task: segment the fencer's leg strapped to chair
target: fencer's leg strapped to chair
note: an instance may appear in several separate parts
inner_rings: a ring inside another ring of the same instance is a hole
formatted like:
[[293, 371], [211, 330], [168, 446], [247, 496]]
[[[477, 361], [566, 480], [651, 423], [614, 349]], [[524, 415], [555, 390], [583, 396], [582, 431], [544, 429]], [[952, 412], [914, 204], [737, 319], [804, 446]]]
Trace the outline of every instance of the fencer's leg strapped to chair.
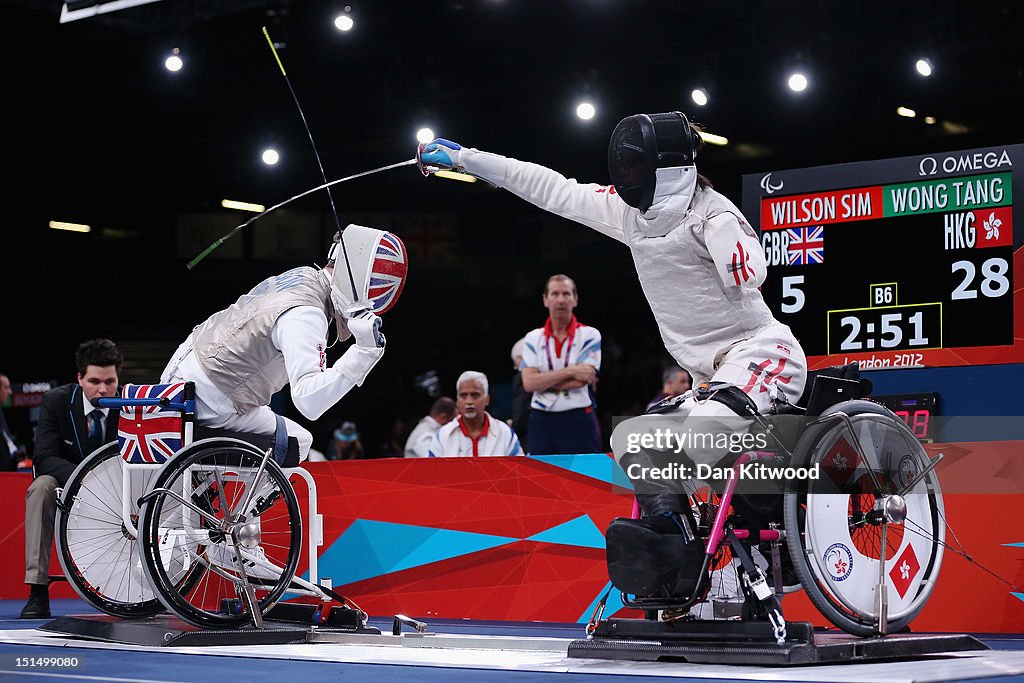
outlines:
[[[696, 465], [715, 466], [731, 453], [720, 437], [748, 431], [751, 411], [758, 412], [749, 398], [734, 386], [719, 383], [709, 390], [704, 386], [669, 407], [665, 413], [636, 417], [619, 424], [612, 436], [612, 446], [618, 462], [634, 485], [637, 502], [647, 516], [641, 520], [615, 519], [608, 528], [606, 542], [609, 575], [616, 588], [638, 596], [687, 597], [694, 591], [700, 578], [705, 552], [703, 540], [699, 538], [686, 486], [696, 476]], [[643, 447], [644, 440], [658, 442], [658, 449]]]
[[[641, 519], [618, 518], [611, 523], [606, 534], [607, 560], [610, 580], [617, 588], [633, 595], [666, 597], [691, 595], [697, 583], [705, 549], [696, 533], [696, 527], [688, 496], [679, 489], [680, 482], [664, 482], [665, 486], [660, 490], [636, 494], [636, 499], [646, 516]], [[631, 464], [654, 468], [666, 460], [657, 453], [642, 451], [635, 454], [626, 454], [621, 464], [627, 467]]]

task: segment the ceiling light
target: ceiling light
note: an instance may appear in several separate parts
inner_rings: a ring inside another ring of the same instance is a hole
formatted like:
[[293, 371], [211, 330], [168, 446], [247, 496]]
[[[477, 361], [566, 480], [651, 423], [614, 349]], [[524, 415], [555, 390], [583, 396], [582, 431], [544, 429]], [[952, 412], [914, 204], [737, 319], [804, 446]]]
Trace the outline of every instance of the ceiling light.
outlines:
[[789, 88], [795, 92], [801, 92], [807, 88], [808, 84], [808, 79], [801, 73], [797, 72], [790, 75], [787, 82]]
[[257, 213], [261, 213], [265, 211], [265, 206], [258, 204], [226, 199], [221, 200], [221, 206], [225, 208], [252, 212]]
[[334, 23], [335, 26], [339, 31], [346, 32], [350, 30], [354, 27], [354, 20], [346, 14], [341, 14], [335, 18]]
[[262, 152], [261, 158], [264, 163], [269, 166], [272, 166], [278, 163], [279, 159], [279, 154], [276, 150], [272, 148], [268, 148]]
[[174, 48], [170, 56], [165, 59], [164, 65], [167, 70], [171, 72], [176, 72], [181, 70], [183, 66], [183, 61], [181, 57], [179, 48]]
[[916, 117], [916, 111], [906, 107], [900, 106], [896, 108], [896, 113], [900, 116], [910, 118]]
[[59, 23], [63, 24], [76, 20], [88, 18], [101, 14], [120, 10], [158, 1], [159, 0], [107, 0], [103, 1], [89, 0], [71, 0], [63, 3]]
[[696, 105], [700, 106], [705, 106], [708, 102], [708, 96], [706, 90], [699, 88], [695, 89], [691, 92], [691, 98]]
[[703, 131], [699, 131], [699, 136], [707, 143], [722, 146], [727, 145], [729, 141], [726, 137], [719, 135]]
[[927, 124], [932, 125], [936, 123], [937, 121], [935, 117], [931, 116], [927, 116], [922, 120]]
[[576, 114], [580, 119], [585, 120], [593, 119], [596, 113], [595, 107], [590, 102], [581, 102], [576, 109]]
[[932, 75], [933, 71], [933, 66], [930, 60], [925, 58], [917, 59], [915, 66], [916, 70], [921, 76], [928, 77]]
[[422, 144], [426, 144], [430, 142], [436, 138], [436, 136], [432, 130], [428, 127], [423, 127], [418, 130], [416, 134], [416, 138], [418, 142]]
[[76, 232], [87, 233], [91, 231], [91, 226], [83, 224], [57, 221], [49, 221], [49, 227], [53, 229]]
[[439, 170], [432, 174], [437, 177], [472, 183], [477, 182], [477, 177], [464, 173], [447, 170]]

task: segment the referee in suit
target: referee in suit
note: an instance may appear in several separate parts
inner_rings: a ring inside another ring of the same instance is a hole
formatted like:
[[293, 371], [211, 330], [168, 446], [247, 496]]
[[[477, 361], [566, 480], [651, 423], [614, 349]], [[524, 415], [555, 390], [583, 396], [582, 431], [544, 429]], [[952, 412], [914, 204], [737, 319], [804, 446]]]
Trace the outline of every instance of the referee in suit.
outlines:
[[117, 437], [118, 411], [105, 408], [94, 408], [92, 399], [117, 396], [123, 357], [117, 346], [109, 339], [94, 339], [81, 343], [76, 351], [77, 381], [52, 389], [44, 396], [36, 432], [33, 459], [34, 479], [26, 494], [25, 540], [26, 544], [26, 581], [30, 590], [29, 598], [19, 617], [25, 619], [50, 618], [48, 580], [56, 507], [56, 489], [65, 486], [76, 466], [91, 453]]

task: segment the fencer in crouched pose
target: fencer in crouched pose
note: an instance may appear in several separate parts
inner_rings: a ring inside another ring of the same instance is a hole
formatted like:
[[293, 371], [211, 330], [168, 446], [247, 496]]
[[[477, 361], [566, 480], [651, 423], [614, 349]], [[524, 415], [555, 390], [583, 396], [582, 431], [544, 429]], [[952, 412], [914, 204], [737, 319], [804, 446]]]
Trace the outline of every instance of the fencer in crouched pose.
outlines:
[[[703, 144], [698, 130], [681, 112], [631, 115], [618, 123], [611, 135], [607, 154], [611, 185], [582, 184], [543, 166], [478, 150], [439, 138], [417, 150], [422, 170], [455, 169], [474, 175], [511, 192], [545, 210], [587, 226], [629, 247], [643, 291], [656, 319], [665, 346], [675, 360], [692, 374], [695, 384], [738, 387], [738, 391], [688, 392], [660, 410], [708, 432], [737, 430], [737, 412], [721, 399], [748, 400], [765, 413], [773, 396], [796, 403], [806, 380], [806, 360], [800, 345], [788, 326], [777, 321], [758, 290], [766, 276], [766, 261], [761, 243], [739, 209], [696, 170], [695, 159]], [[638, 501], [650, 517], [672, 517], [669, 530], [682, 526], [684, 536], [690, 536], [690, 507], [679, 481], [635, 480]], [[651, 424], [635, 417], [619, 424], [612, 436], [612, 450], [628, 475], [629, 465], [658, 466], [657, 455], [648, 451], [627, 454], [625, 446], [628, 433], [649, 430]], [[720, 448], [687, 448], [686, 455], [696, 463], [715, 464], [728, 454]]]
[[[408, 258], [402, 240], [392, 233], [351, 224], [334, 237], [325, 268], [299, 267], [263, 280], [234, 303], [199, 324], [177, 350], [162, 373], [161, 382], [192, 381], [196, 384], [198, 425], [273, 436], [282, 420], [288, 435], [298, 439], [300, 459], [306, 460], [312, 441], [310, 432], [294, 421], [277, 415], [269, 406], [272, 395], [288, 384], [293, 405], [307, 418], [314, 421], [352, 389], [361, 384], [385, 352], [380, 316], [392, 308], [402, 291], [407, 274]], [[332, 366], [326, 365], [329, 331], [333, 320], [339, 341], [354, 338], [354, 342]]]

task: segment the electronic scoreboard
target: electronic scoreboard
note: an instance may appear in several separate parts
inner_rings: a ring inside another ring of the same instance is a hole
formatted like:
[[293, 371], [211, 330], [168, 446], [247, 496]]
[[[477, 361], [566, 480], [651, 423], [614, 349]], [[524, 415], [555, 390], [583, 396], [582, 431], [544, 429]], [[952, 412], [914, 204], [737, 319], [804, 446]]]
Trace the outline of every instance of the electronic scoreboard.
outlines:
[[778, 319], [789, 325], [807, 353], [810, 369], [858, 361], [862, 368], [946, 366], [1024, 362], [1024, 283], [1021, 278], [1020, 228], [1015, 240], [1014, 223], [1020, 220], [1020, 169], [1024, 161], [1024, 145], [1006, 146], [748, 175], [743, 178], [743, 212], [755, 228], [759, 228], [769, 270], [761, 293]]

